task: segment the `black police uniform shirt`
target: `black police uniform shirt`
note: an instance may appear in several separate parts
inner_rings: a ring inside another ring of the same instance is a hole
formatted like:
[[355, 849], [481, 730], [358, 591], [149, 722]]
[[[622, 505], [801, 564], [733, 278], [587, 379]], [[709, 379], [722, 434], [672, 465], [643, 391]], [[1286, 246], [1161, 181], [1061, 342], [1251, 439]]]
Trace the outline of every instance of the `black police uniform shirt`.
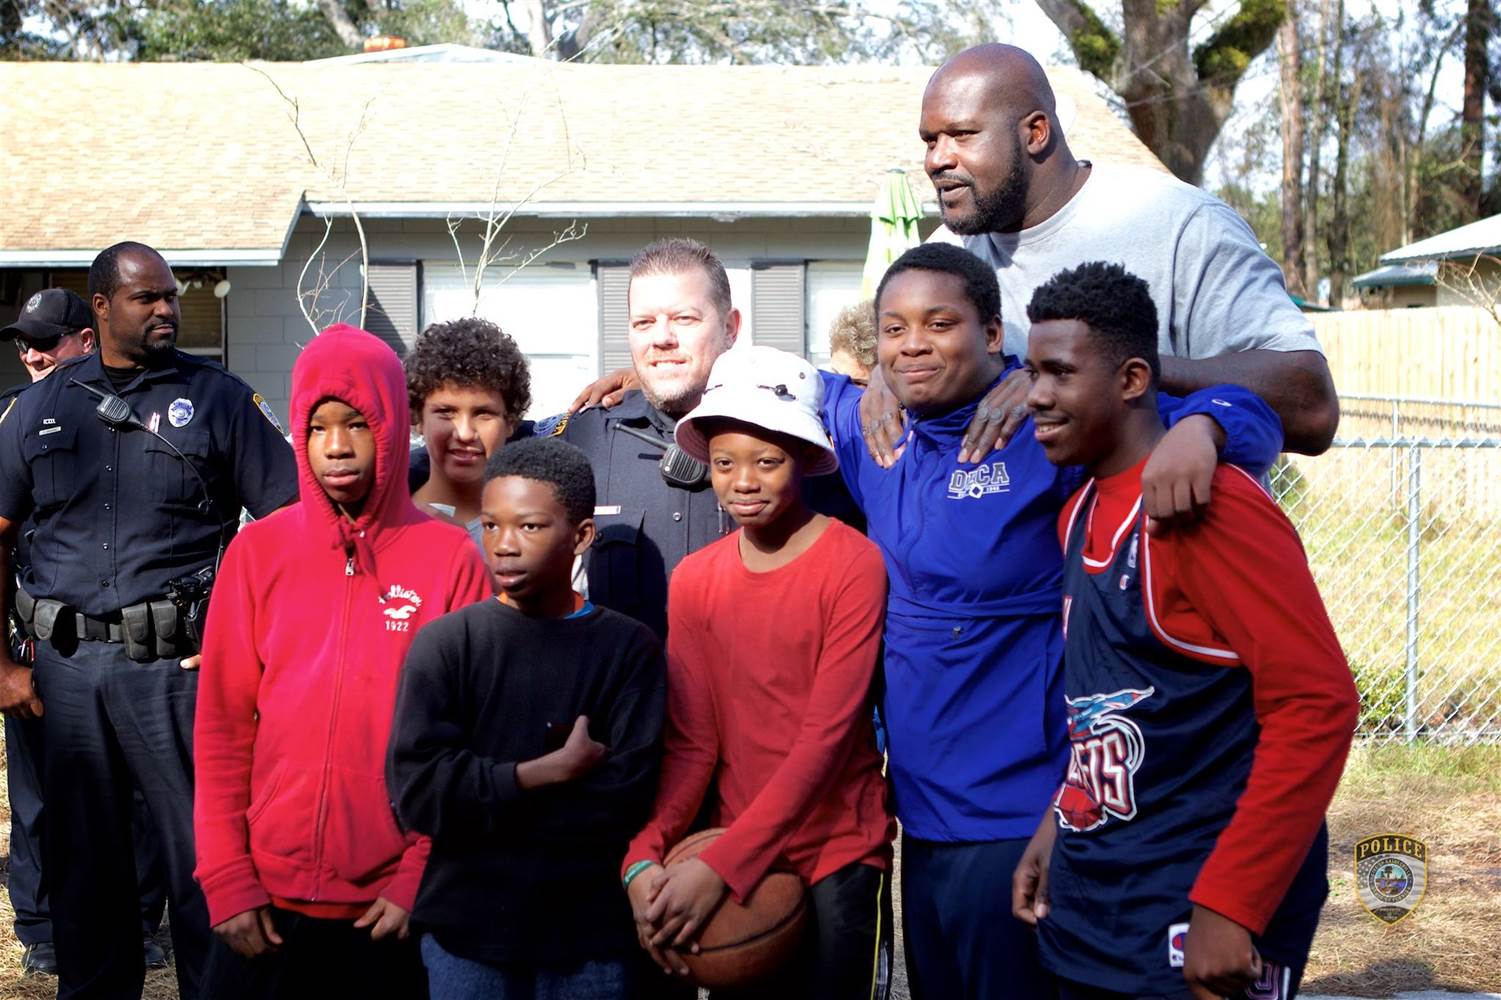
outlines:
[[93, 617], [104, 617], [145, 600], [161, 598], [169, 582], [213, 563], [223, 533], [233, 533], [242, 507], [259, 518], [297, 499], [297, 480], [293, 454], [265, 404], [246, 383], [217, 364], [174, 350], [155, 366], [142, 370], [117, 391], [139, 420], [166, 438], [194, 465], [206, 483], [213, 503], [207, 512], [200, 510], [203, 492], [197, 478], [166, 444], [140, 428], [108, 426], [95, 412], [100, 399], [75, 382], [116, 393], [98, 352], [60, 364], [51, 375], [21, 392], [0, 420], [0, 516], [18, 524], [33, 519], [30, 558], [19, 582], [35, 599], [52, 598]]
[[[736, 530], [735, 521], [720, 506], [706, 479], [701, 489], [689, 490], [666, 483], [658, 468], [665, 450], [672, 442], [676, 420], [652, 407], [637, 389], [612, 409], [589, 408], [565, 421], [560, 436], [585, 452], [592, 466], [596, 488], [596, 540], [584, 560], [589, 600], [642, 622], [666, 640], [668, 582], [672, 570], [685, 556]], [[836, 517], [863, 532], [866, 523], [837, 474], [805, 479], [805, 499], [815, 511]], [[621, 424], [663, 442], [660, 448], [616, 428]]]

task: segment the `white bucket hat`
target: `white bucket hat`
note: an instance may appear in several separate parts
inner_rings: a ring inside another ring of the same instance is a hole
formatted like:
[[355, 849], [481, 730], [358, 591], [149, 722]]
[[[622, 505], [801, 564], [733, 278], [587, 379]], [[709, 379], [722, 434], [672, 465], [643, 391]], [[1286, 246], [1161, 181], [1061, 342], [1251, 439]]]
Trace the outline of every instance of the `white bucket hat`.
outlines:
[[700, 404], [676, 423], [675, 441], [682, 450], [702, 462], [709, 462], [708, 443], [700, 422], [715, 418], [728, 418], [804, 441], [818, 449], [805, 468], [808, 475], [822, 475], [837, 472], [838, 462], [833, 446], [821, 420], [822, 384], [819, 374], [810, 363], [796, 355], [766, 346], [747, 346], [725, 351], [714, 363]]

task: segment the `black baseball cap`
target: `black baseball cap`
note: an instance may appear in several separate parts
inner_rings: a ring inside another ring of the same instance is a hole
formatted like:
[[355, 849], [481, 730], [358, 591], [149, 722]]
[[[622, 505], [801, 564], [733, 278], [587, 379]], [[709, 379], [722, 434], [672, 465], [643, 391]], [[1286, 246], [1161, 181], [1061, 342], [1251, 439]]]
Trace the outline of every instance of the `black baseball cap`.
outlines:
[[0, 339], [11, 340], [19, 335], [28, 340], [42, 340], [71, 335], [94, 325], [93, 314], [87, 303], [74, 292], [59, 288], [49, 288], [35, 293], [24, 303], [19, 317], [0, 332]]

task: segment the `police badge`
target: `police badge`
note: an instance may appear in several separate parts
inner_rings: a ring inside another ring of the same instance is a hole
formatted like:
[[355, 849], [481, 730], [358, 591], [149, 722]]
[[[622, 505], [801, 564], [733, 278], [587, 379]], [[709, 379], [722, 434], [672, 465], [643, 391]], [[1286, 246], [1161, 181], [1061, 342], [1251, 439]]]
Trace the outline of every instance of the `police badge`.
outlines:
[[1426, 887], [1426, 846], [1422, 841], [1402, 835], [1384, 834], [1366, 838], [1355, 843], [1354, 851], [1357, 892], [1362, 906], [1374, 916], [1387, 924], [1394, 924], [1406, 917], [1422, 900]]

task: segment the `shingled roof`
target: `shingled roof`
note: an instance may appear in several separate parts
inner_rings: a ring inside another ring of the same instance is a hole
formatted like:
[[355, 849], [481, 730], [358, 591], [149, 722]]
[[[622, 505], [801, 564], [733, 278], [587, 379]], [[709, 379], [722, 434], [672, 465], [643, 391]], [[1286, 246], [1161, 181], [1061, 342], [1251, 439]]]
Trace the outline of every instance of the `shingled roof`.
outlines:
[[[915, 122], [929, 68], [563, 65], [518, 59], [486, 64], [423, 63], [179, 64], [0, 63], [0, 233], [0, 265], [85, 263], [98, 248], [125, 237], [151, 243], [182, 263], [275, 263], [304, 204], [327, 212], [349, 200], [364, 214], [420, 216], [526, 200], [521, 214], [593, 216], [628, 214], [774, 215], [865, 214], [883, 172], [895, 165], [912, 170], [915, 191], [930, 199]], [[1161, 166], [1074, 69], [1048, 70], [1060, 100], [1060, 115], [1076, 156]]]

